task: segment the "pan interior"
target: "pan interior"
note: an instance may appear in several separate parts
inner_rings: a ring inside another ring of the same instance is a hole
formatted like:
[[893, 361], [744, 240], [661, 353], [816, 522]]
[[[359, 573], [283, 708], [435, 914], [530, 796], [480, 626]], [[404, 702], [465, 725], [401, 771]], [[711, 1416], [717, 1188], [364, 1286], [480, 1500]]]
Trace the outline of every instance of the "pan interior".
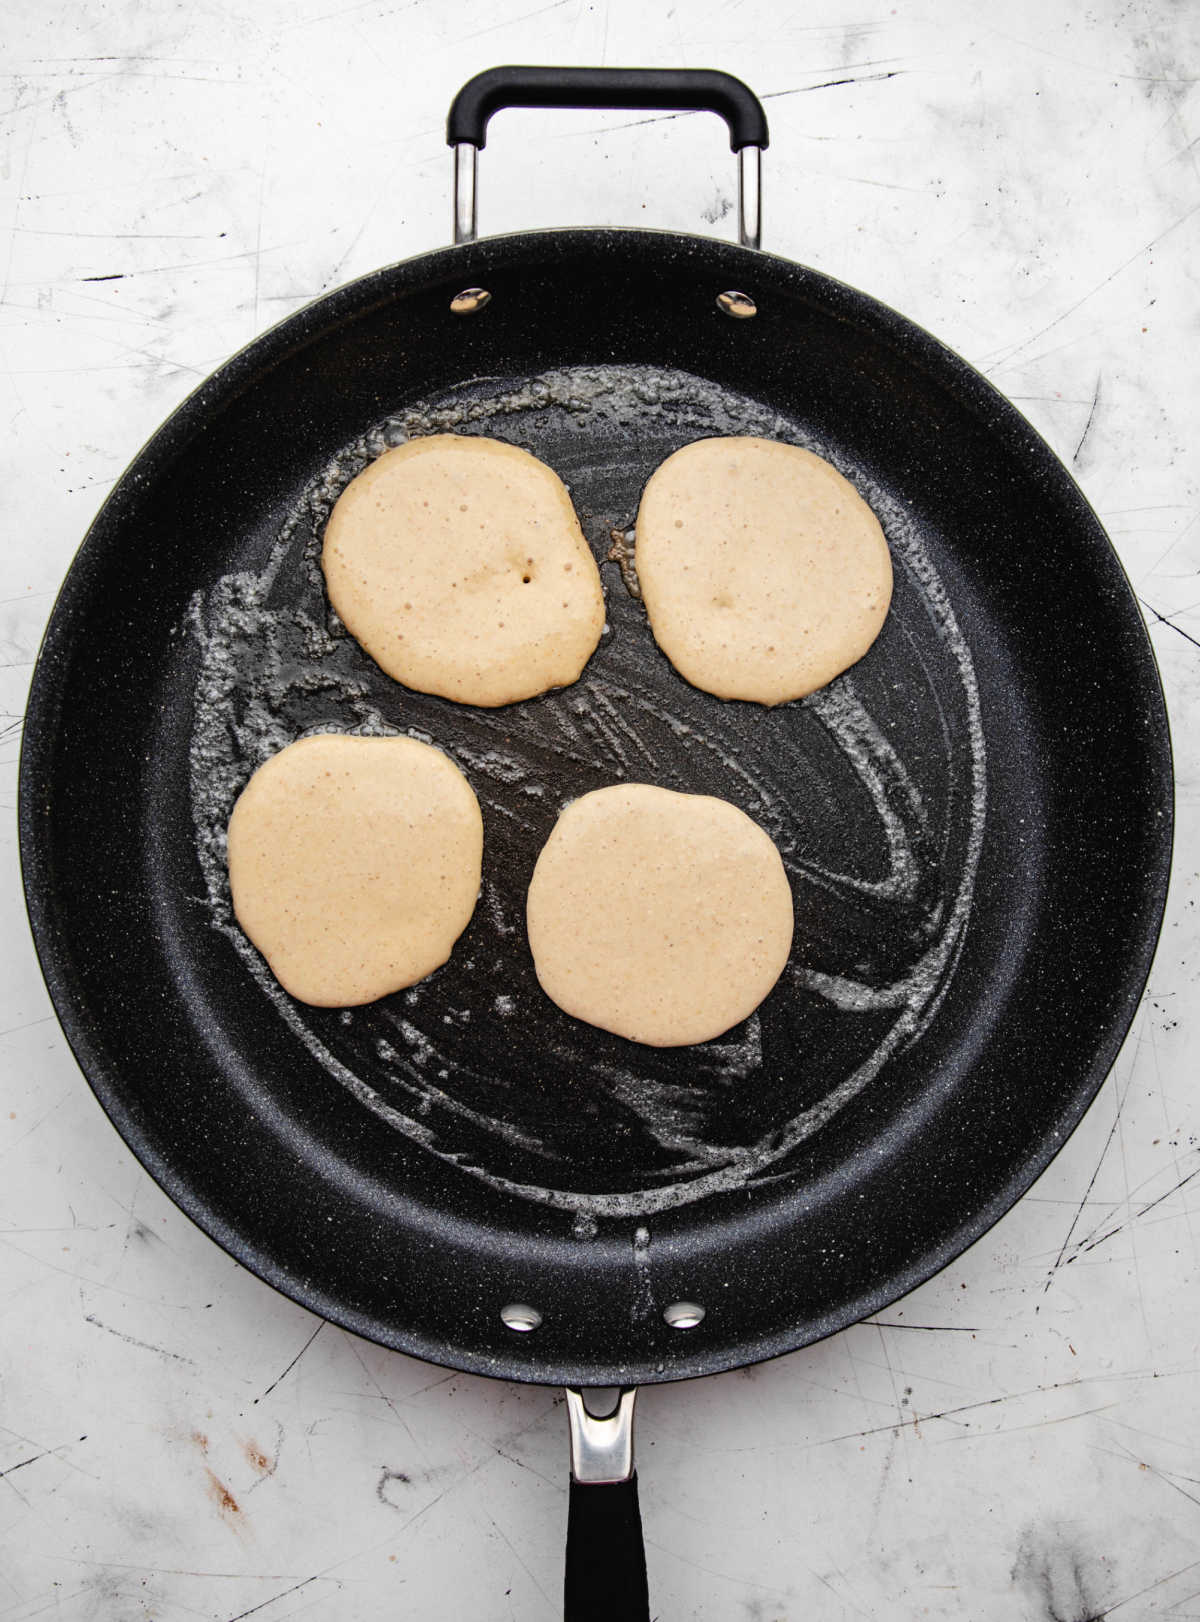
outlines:
[[[938, 533], [843, 444], [751, 397], [685, 372], [641, 364], [563, 368], [532, 377], [479, 379], [409, 405], [339, 451], [268, 540], [249, 539], [236, 567], [192, 598], [185, 632], [198, 657], [189, 746], [191, 804], [207, 928], [236, 956], [269, 1017], [289, 1028], [333, 1087], [422, 1153], [497, 1193], [563, 1211], [581, 1238], [607, 1217], [639, 1218], [785, 1177], [809, 1142], [922, 1036], [952, 984], [970, 916], [987, 810], [987, 770], [976, 668], [944, 578], [950, 562]], [[324, 522], [341, 489], [374, 457], [409, 438], [438, 431], [490, 435], [528, 448], [565, 479], [605, 580], [608, 619], [599, 649], [578, 684], [523, 704], [485, 711], [408, 691], [383, 674], [340, 625], [325, 596], [318, 558]], [[417, 736], [448, 751], [479, 796], [485, 823], [484, 885], [474, 919], [446, 967], [410, 990], [356, 1010], [309, 1009], [284, 994], [232, 918], [225, 863], [224, 830], [235, 798], [257, 765], [298, 737], [326, 730]], [[524, 935], [524, 898], [535, 859], [563, 805], [586, 791], [627, 779], [720, 796], [743, 808], [778, 844], [794, 891], [797, 929], [789, 968], [758, 1012], [717, 1041], [678, 1050], [648, 1049], [571, 1020], [540, 992]], [[750, 433], [814, 449], [853, 481], [881, 519], [896, 569], [893, 605], [879, 641], [853, 670], [807, 700], [774, 708], [721, 700], [686, 685], [655, 647], [624, 551], [645, 480], [666, 456], [692, 439]]]

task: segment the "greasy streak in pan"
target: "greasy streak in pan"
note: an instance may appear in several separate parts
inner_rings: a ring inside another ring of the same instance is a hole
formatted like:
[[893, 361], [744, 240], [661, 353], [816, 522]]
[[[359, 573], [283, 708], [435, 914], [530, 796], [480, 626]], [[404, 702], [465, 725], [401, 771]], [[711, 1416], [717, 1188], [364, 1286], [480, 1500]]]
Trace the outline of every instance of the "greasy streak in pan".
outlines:
[[[771, 408], [687, 374], [636, 366], [560, 370], [522, 383], [477, 381], [405, 410], [341, 452], [287, 521], [262, 571], [230, 574], [193, 600], [189, 624], [202, 652], [191, 751], [191, 801], [211, 927], [227, 934], [259, 988], [332, 1079], [407, 1138], [495, 1188], [576, 1213], [576, 1232], [590, 1233], [597, 1217], [650, 1214], [781, 1174], [793, 1149], [820, 1129], [929, 1025], [953, 977], [971, 905], [986, 808], [985, 749], [972, 659], [913, 515], [842, 451]], [[488, 712], [412, 693], [385, 677], [339, 625], [325, 598], [319, 562], [322, 527], [338, 494], [369, 460], [409, 437], [440, 431], [487, 434], [528, 447], [565, 477], [598, 560], [606, 558], [611, 529], [631, 526], [644, 480], [665, 455], [699, 436], [748, 433], [799, 444], [826, 456], [855, 484], [882, 521], [897, 577], [891, 615], [877, 644], [854, 670], [804, 701], [769, 710], [697, 693], [669, 668], [615, 565], [603, 569], [609, 617], [599, 650], [578, 684], [533, 701]], [[233, 921], [225, 865], [225, 826], [236, 795], [261, 761], [308, 731], [405, 733], [443, 746], [473, 783], [485, 818], [484, 886], [474, 920], [447, 966], [421, 985], [359, 1010], [316, 1010], [291, 1000]], [[777, 842], [793, 888], [798, 923], [790, 964], [760, 1011], [719, 1040], [674, 1053], [647, 1049], [570, 1020], [540, 993], [523, 933], [524, 897], [534, 860], [564, 803], [588, 790], [626, 779], [723, 796], [747, 811]], [[581, 1124], [619, 1152], [591, 1155]]]

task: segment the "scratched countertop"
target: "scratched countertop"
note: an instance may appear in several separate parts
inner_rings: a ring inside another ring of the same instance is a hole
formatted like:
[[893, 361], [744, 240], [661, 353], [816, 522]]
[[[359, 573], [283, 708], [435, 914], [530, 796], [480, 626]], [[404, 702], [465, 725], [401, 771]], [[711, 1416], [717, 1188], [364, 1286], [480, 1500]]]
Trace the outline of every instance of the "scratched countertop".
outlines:
[[[1200, 7], [1184, 4], [867, 4], [493, 0], [454, 8], [428, 0], [205, 0], [85, 9], [53, 0], [9, 0], [2, 49], [0, 392], [5, 520], [0, 530], [0, 763], [11, 814], [27, 685], [54, 594], [92, 516], [135, 451], [184, 396], [235, 350], [327, 288], [447, 240], [446, 105], [466, 76], [502, 61], [725, 66], [770, 99], [764, 245], [869, 291], [941, 337], [1016, 403], [1072, 471], [1108, 529], [1142, 605], [1169, 699], [1177, 769], [1177, 856], [1162, 938], [1146, 996], [1115, 1068], [1079, 1129], [1029, 1194], [972, 1249], [911, 1297], [821, 1344], [758, 1368], [641, 1395], [638, 1452], [654, 1615], [670, 1621], [926, 1618], [1001, 1622], [1200, 1617], [1200, 1153], [1197, 767], [1200, 762], [1200, 280]], [[0, 1622], [416, 1617], [543, 1621], [559, 1616], [568, 1447], [560, 1393], [459, 1376], [372, 1347], [273, 1293], [214, 1246], [155, 1187], [103, 1117], [58, 1031], [27, 934], [12, 813], [0, 875]], [[494, 124], [481, 168], [481, 228], [642, 222], [726, 237], [733, 228], [734, 170], [716, 120], [511, 112]]]

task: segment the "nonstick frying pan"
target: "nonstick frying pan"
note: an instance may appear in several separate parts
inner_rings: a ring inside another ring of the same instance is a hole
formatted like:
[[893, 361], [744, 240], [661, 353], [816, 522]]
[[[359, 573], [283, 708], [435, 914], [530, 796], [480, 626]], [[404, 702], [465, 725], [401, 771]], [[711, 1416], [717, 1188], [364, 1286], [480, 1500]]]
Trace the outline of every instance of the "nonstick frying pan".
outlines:
[[[479, 75], [453, 104], [457, 245], [372, 273], [305, 308], [237, 355], [193, 394], [140, 453], [97, 517], [60, 593], [34, 676], [21, 764], [21, 850], [32, 930], [59, 1017], [88, 1080], [135, 1154], [177, 1203], [247, 1267], [314, 1311], [380, 1343], [462, 1371], [573, 1387], [568, 1614], [646, 1615], [630, 1434], [633, 1387], [728, 1369], [806, 1345], [895, 1300], [963, 1250], [1017, 1199], [1065, 1140], [1106, 1075], [1139, 1001], [1160, 923], [1172, 841], [1171, 763], [1163, 700], [1148, 640], [1120, 564], [1077, 487], [1023, 418], [966, 364], [895, 312], [813, 270], [757, 252], [762, 107], [726, 74], [518, 68]], [[330, 614], [317, 564], [322, 525], [340, 489], [372, 456], [416, 433], [489, 433], [529, 447], [565, 477], [605, 578], [608, 627], [578, 684], [522, 705], [483, 712], [407, 691], [384, 677]], [[233, 922], [224, 871], [223, 824], [253, 767], [305, 731], [407, 732], [437, 741], [467, 771], [485, 812], [485, 884], [473, 921], [447, 966], [422, 985], [361, 1010], [309, 1010], [284, 996]], [[524, 892], [538, 851], [566, 799], [623, 778], [718, 794], [745, 808], [778, 843], [794, 888], [798, 928], [790, 967], [758, 1013], [718, 1042], [650, 1051], [569, 1020], [538, 989], [522, 930]], [[895, 560], [896, 596], [880, 641], [852, 671], [810, 699], [773, 710], [711, 698], [678, 679], [653, 643], [637, 595], [629, 535], [643, 482], [666, 455], [693, 438], [755, 433], [815, 448], [853, 479], [881, 517]], [[474, 241], [474, 165], [491, 113], [506, 105], [702, 107], [726, 117], [741, 173], [740, 245], [647, 230], [558, 230]], [[609, 1420], [594, 1420], [578, 1392], [594, 1386], [625, 1392]]]

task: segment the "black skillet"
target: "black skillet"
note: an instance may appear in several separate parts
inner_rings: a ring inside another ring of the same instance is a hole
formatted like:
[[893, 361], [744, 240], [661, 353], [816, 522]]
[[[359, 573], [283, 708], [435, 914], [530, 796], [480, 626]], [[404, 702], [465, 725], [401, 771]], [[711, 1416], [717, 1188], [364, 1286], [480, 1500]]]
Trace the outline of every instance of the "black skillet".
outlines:
[[[302, 310], [233, 358], [174, 413], [119, 482], [76, 557], [47, 630], [29, 701], [19, 798], [28, 912], [57, 1013], [88, 1080], [135, 1154], [176, 1202], [244, 1265], [317, 1313], [386, 1345], [449, 1367], [515, 1380], [622, 1389], [724, 1370], [806, 1345], [887, 1304], [959, 1254], [1018, 1198], [1065, 1140], [1106, 1075], [1138, 1004], [1160, 923], [1172, 840], [1171, 762], [1163, 699], [1146, 633], [1119, 563], [1075, 483], [1019, 414], [962, 361], [890, 309], [807, 268], [754, 251], [763, 110], [743, 85], [720, 74], [505, 68], [472, 80], [452, 109], [458, 245], [373, 273]], [[604, 571], [610, 628], [580, 684], [527, 704], [485, 713], [408, 692], [385, 679], [329, 616], [315, 559], [323, 519], [342, 484], [390, 442], [440, 428], [504, 436], [529, 446], [565, 476]], [[258, 761], [307, 729], [409, 728], [444, 745], [470, 776], [485, 809], [485, 894], [452, 962], [424, 985], [352, 1014], [302, 1009], [280, 994], [230, 920], [220, 840], [231, 800]], [[798, 925], [791, 966], [758, 1015], [717, 1043], [662, 1053], [574, 1024], [539, 993], [520, 925], [532, 862], [564, 799], [624, 777], [720, 794], [752, 813], [778, 841], [794, 884]], [[814, 446], [854, 478], [882, 516], [896, 563], [896, 598], [882, 637], [863, 661], [822, 695], [772, 711], [709, 698], [673, 675], [608, 549], [633, 520], [642, 483], [664, 455], [693, 438], [741, 431]], [[742, 246], [646, 230], [567, 230], [474, 241], [474, 158], [491, 112], [507, 104], [708, 108], [726, 116], [742, 170]], [[574, 1397], [568, 1614], [646, 1615], [626, 1399], [605, 1428]]]

